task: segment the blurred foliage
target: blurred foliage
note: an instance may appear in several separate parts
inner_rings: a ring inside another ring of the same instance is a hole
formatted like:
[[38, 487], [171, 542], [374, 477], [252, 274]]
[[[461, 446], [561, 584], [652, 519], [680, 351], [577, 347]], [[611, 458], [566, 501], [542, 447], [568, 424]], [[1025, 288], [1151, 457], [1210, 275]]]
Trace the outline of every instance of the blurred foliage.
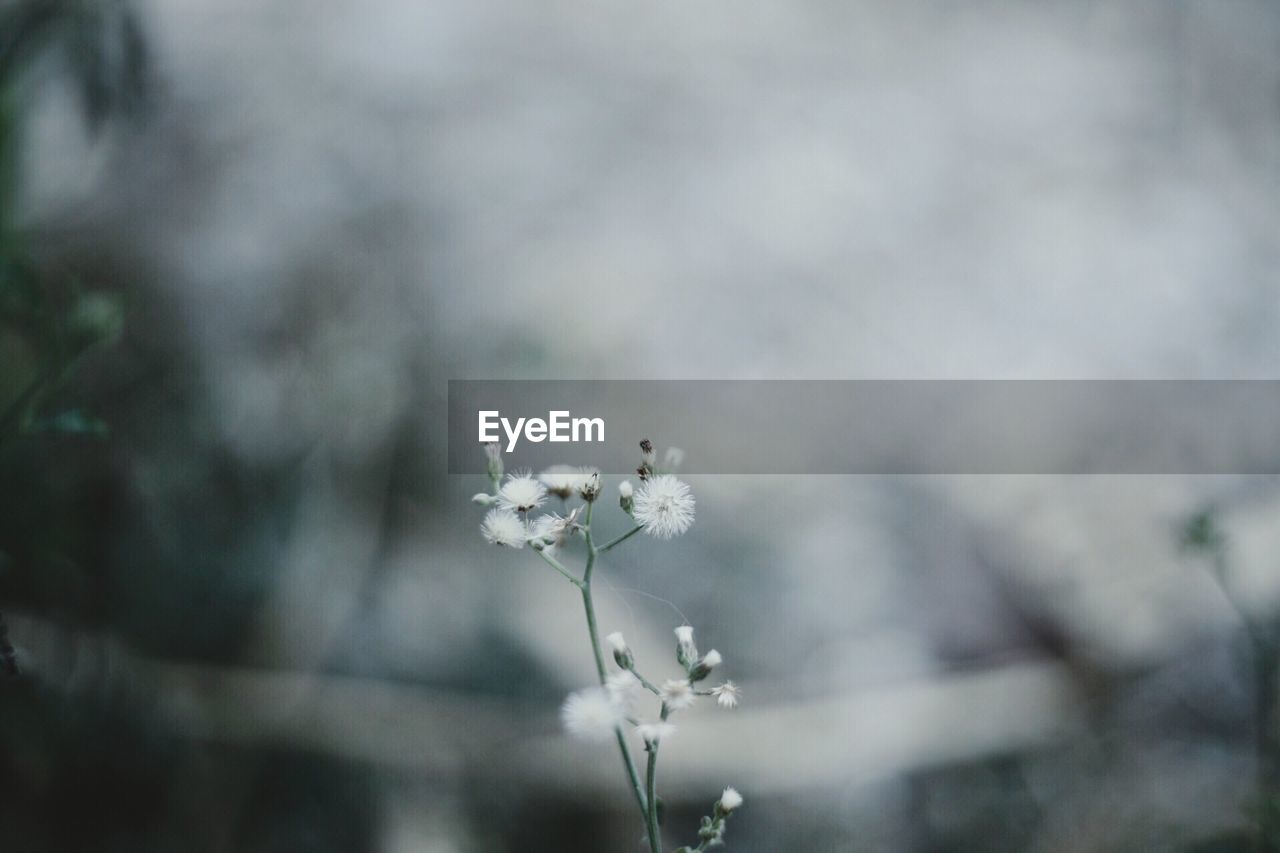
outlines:
[[[38, 671], [0, 679], [0, 847], [4, 851], [128, 851], [275, 850], [356, 851], [369, 848], [374, 816], [367, 773], [328, 759], [211, 748], [193, 741], [157, 712], [147, 687], [112, 680], [106, 659], [81, 661], [75, 638], [85, 628], [119, 629], [116, 620], [167, 653], [234, 649], [261, 585], [236, 593], [213, 564], [263, 503], [292, 504], [288, 480], [271, 471], [258, 476], [218, 454], [200, 460], [213, 490], [190, 490], [192, 505], [174, 508], [188, 521], [182, 537], [159, 536], [118, 506], [129, 501], [120, 489], [119, 453], [112, 446], [119, 424], [136, 435], [191, 434], [195, 402], [165, 385], [163, 369], [134, 365], [133, 405], [113, 400], [120, 388], [102, 388], [104, 354], [123, 337], [126, 310], [119, 282], [83, 281], [32, 250], [37, 238], [22, 222], [22, 150], [30, 108], [45, 80], [68, 80], [79, 96], [86, 133], [100, 134], [111, 119], [137, 116], [147, 103], [149, 58], [138, 11], [126, 0], [0, 0], [0, 611], [14, 601], [65, 629], [62, 653], [91, 676], [67, 684]], [[0, 615], [0, 657], [12, 661]], [[152, 365], [170, 360], [151, 352], [139, 359]], [[250, 541], [243, 546], [269, 556], [272, 550]], [[175, 476], [192, 476], [179, 463]]]

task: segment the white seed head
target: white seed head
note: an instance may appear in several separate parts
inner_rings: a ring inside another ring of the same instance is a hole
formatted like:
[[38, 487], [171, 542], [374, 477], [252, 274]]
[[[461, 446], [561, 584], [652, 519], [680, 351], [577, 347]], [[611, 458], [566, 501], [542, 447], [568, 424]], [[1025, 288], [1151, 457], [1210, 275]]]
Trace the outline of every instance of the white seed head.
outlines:
[[684, 625], [674, 629], [678, 642], [684, 645], [692, 645], [693, 641], [693, 636], [694, 630], [692, 626]]
[[712, 649], [703, 656], [701, 663], [710, 669], [722, 664], [722, 658], [718, 650]]
[[623, 652], [628, 648], [624, 636], [621, 632], [612, 632], [603, 639], [617, 652]]
[[625, 708], [630, 705], [641, 686], [639, 679], [630, 670], [619, 670], [611, 674], [606, 680], [605, 689], [614, 701]]
[[486, 515], [481, 524], [481, 531], [485, 540], [493, 544], [516, 549], [522, 548], [526, 541], [527, 531], [524, 523], [511, 509], [492, 509]]
[[657, 744], [664, 739], [674, 735], [676, 728], [674, 724], [667, 722], [643, 724], [636, 727], [637, 734], [649, 745]]
[[571, 735], [585, 740], [598, 741], [607, 740], [623, 720], [624, 710], [620, 703], [604, 688], [589, 688], [569, 694], [561, 708], [561, 717], [565, 730]]
[[498, 494], [499, 505], [508, 509], [520, 512], [527, 512], [537, 508], [545, 502], [547, 493], [545, 487], [527, 473], [513, 472], [502, 486]]
[[632, 483], [628, 480], [622, 480], [618, 486], [618, 490], [621, 497], [625, 499], [629, 499], [633, 497], [634, 489]]
[[712, 694], [715, 696], [718, 706], [724, 709], [734, 709], [739, 703], [741, 693], [740, 689], [731, 680], [726, 682], [712, 689]]
[[566, 499], [575, 493], [579, 493], [584, 486], [589, 483], [593, 475], [598, 476], [598, 470], [594, 468], [564, 465], [556, 465], [550, 467], [539, 474], [537, 479], [542, 482], [550, 493], [558, 497]]
[[686, 532], [693, 523], [695, 500], [688, 485], [671, 475], [664, 474], [645, 480], [635, 494], [633, 516], [638, 523], [644, 526], [646, 532], [658, 538], [667, 539]]
[[685, 709], [693, 705], [696, 699], [696, 695], [689, 681], [684, 679], [670, 679], [663, 684], [660, 690], [661, 699], [671, 711], [676, 711]]
[[719, 806], [725, 813], [729, 813], [741, 807], [744, 801], [741, 795], [732, 787], [725, 788], [719, 801]]

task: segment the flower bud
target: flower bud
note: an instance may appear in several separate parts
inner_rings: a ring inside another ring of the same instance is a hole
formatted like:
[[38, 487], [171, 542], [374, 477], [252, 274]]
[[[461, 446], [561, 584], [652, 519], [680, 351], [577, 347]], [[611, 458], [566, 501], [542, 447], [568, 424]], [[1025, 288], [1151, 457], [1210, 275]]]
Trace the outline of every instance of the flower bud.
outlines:
[[633, 498], [634, 490], [632, 485], [629, 480], [624, 480], [618, 485], [619, 497], [619, 503], [624, 512], [631, 514], [634, 503]]
[[727, 787], [724, 790], [720, 799], [716, 805], [716, 811], [718, 815], [729, 815], [744, 803], [743, 797], [733, 787]]
[[676, 627], [675, 632], [677, 639], [676, 657], [679, 663], [688, 670], [698, 659], [698, 652], [693, 640], [693, 628], [687, 625]]
[[487, 460], [487, 474], [490, 480], [495, 483], [501, 481], [504, 473], [504, 468], [501, 447], [497, 442], [488, 442], [483, 445]]
[[710, 651], [689, 670], [690, 681], [697, 682], [705, 679], [712, 671], [717, 666], [722, 662], [722, 658], [719, 652], [714, 649]]
[[634, 657], [621, 632], [614, 632], [605, 637], [606, 642], [612, 647], [614, 659], [618, 666], [625, 670], [631, 670], [634, 666]]

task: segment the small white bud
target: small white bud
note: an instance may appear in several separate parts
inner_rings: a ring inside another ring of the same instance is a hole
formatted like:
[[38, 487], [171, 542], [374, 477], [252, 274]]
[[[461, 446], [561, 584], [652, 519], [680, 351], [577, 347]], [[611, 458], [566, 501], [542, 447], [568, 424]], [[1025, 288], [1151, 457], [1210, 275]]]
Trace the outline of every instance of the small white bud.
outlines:
[[722, 659], [720, 653], [713, 649], [699, 660], [689, 670], [690, 680], [694, 682], [700, 681], [708, 677], [713, 669], [721, 663]]
[[605, 637], [605, 641], [612, 647], [615, 652], [621, 652], [627, 650], [627, 645], [624, 636], [621, 632], [613, 632]]
[[622, 480], [617, 487], [621, 498], [626, 499], [633, 498], [634, 490], [633, 486], [629, 480]]
[[733, 787], [727, 787], [723, 792], [718, 804], [720, 810], [727, 814], [732, 812], [743, 805], [744, 800], [740, 794]]
[[693, 634], [694, 630], [692, 626], [684, 625], [673, 629], [679, 643], [690, 646], [693, 642]]

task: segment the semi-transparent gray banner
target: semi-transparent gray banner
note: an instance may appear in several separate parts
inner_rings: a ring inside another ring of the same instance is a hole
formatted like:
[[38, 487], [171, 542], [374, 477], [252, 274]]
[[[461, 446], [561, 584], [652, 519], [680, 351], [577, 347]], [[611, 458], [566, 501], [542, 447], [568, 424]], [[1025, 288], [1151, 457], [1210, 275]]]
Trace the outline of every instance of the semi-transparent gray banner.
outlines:
[[449, 472], [474, 475], [484, 471], [481, 436], [499, 441], [507, 467], [541, 468], [559, 463], [596, 466], [606, 473], [629, 473], [639, 463], [639, 440], [649, 438], [660, 452], [672, 445], [685, 451], [681, 471], [696, 474], [1280, 474], [1280, 381], [751, 381], [510, 381], [462, 380], [449, 382]]

